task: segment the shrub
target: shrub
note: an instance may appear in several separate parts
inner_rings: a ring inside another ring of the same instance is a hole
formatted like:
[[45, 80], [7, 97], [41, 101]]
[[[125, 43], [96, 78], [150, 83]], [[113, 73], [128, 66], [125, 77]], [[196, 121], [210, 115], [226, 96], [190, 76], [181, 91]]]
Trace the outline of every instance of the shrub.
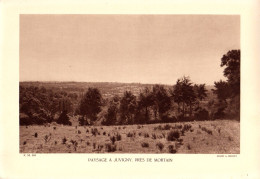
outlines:
[[52, 135], [45, 135], [44, 139], [45, 141], [46, 144], [49, 140], [50, 142], [51, 136]]
[[187, 146], [188, 151], [189, 150], [191, 150], [191, 147], [189, 143]]
[[199, 109], [195, 112], [194, 117], [198, 120], [209, 120], [209, 113], [206, 109], [202, 108], [204, 109], [201, 108]]
[[164, 145], [160, 142], [156, 144], [156, 145], [160, 151], [162, 151], [164, 147]]
[[92, 135], [96, 136], [98, 133], [98, 129], [96, 128], [93, 129], [92, 127], [91, 131]]
[[174, 129], [182, 129], [183, 126], [181, 125], [176, 124], [171, 128]]
[[115, 143], [116, 139], [116, 137], [115, 136], [111, 136], [110, 139], [113, 145]]
[[72, 140], [70, 141], [73, 145], [74, 149], [75, 152], [77, 149], [78, 144], [76, 140]]
[[104, 130], [103, 135], [106, 135], [106, 132]]
[[156, 127], [154, 127], [154, 130], [162, 130], [162, 126], [160, 125]]
[[62, 144], [65, 144], [67, 140], [65, 136], [62, 140]]
[[89, 140], [88, 142], [87, 140], [86, 145], [89, 146], [90, 144]]
[[24, 140], [23, 145], [26, 145], [27, 142], [25, 141]]
[[36, 138], [38, 137], [38, 133], [36, 132], [34, 135], [35, 139]]
[[108, 143], [110, 144], [105, 144], [105, 148], [106, 152], [112, 152], [116, 151], [116, 146], [117, 145], [113, 144]]
[[69, 118], [67, 114], [67, 111], [66, 110], [62, 112], [57, 121], [58, 124], [69, 125], [71, 126], [72, 124], [69, 120]]
[[119, 133], [116, 133], [116, 140], [119, 141], [120, 141], [122, 137], [121, 136]]
[[161, 129], [166, 130], [170, 130], [172, 127], [168, 124], [167, 124]]
[[152, 139], [156, 139], [156, 134], [153, 133], [152, 135]]
[[81, 134], [81, 132], [82, 131], [78, 130], [78, 134]]
[[176, 153], [177, 152], [173, 145], [169, 145], [168, 147], [169, 153]]
[[200, 129], [206, 132], [211, 135], [213, 135], [212, 131], [206, 128], [207, 127], [203, 127]]
[[56, 130], [56, 127], [53, 127], [54, 130]]
[[168, 133], [167, 140], [169, 141], [173, 141], [177, 140], [180, 136], [180, 135], [179, 131], [175, 130], [176, 131], [171, 131]]
[[145, 133], [144, 136], [145, 138], [149, 138], [149, 134], [147, 133]]
[[98, 150], [101, 151], [102, 150], [104, 146], [102, 145], [98, 145]]
[[144, 142], [140, 145], [144, 148], [148, 148], [149, 146], [150, 145], [146, 142]]
[[185, 124], [183, 128], [184, 131], [188, 131], [193, 127], [189, 124]]
[[128, 134], [127, 132], [127, 137], [134, 137], [134, 133], [129, 132]]

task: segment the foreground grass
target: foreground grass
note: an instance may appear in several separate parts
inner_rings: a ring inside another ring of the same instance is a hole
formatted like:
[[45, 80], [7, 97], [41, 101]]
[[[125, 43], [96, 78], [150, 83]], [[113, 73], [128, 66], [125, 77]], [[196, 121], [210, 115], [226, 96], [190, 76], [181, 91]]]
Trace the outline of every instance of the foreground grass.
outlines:
[[111, 152], [116, 153], [189, 153], [193, 154], [197, 153], [202, 154], [215, 154], [219, 153], [224, 154], [236, 154], [240, 153], [240, 124], [238, 121], [228, 120], [219, 120], [215, 121], [202, 121], [161, 124], [139, 125], [111, 126], [64, 126], [60, 125], [38, 126], [20, 126], [20, 152], [23, 153], [107, 153]]

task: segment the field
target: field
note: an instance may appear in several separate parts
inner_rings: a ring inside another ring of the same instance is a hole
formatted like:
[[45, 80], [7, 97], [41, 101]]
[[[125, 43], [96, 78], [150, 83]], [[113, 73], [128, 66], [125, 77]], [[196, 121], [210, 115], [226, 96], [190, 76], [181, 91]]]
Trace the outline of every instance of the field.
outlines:
[[20, 126], [20, 153], [173, 153], [182, 154], [186, 153], [197, 154], [240, 154], [240, 122], [232, 120], [216, 120], [214, 121], [202, 121], [186, 122], [162, 124], [109, 126], [66, 126], [53, 124], [42, 126], [35, 125], [27, 126]]

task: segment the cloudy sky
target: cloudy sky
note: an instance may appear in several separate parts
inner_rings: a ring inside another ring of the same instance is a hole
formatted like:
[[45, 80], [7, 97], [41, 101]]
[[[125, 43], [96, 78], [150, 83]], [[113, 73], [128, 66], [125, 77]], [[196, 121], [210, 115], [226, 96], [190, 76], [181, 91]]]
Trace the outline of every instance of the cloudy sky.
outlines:
[[211, 85], [220, 79], [225, 79], [223, 76], [223, 70], [220, 66], [221, 57], [228, 51], [234, 49], [240, 49], [240, 16], [195, 15], [20, 15], [20, 81], [75, 81], [98, 82], [129, 82], [174, 84], [176, 80], [184, 75], [189, 76], [194, 83], [204, 83]]

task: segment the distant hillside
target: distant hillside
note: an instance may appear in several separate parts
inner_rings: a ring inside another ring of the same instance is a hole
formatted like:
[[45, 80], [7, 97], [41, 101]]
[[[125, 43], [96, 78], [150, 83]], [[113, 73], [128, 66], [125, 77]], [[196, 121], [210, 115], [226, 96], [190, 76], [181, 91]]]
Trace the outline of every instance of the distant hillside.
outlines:
[[[65, 91], [68, 93], [76, 93], [80, 95], [81, 95], [85, 92], [86, 92], [89, 87], [98, 88], [101, 92], [103, 97], [106, 98], [110, 98], [116, 95], [122, 96], [125, 91], [130, 91], [135, 95], [137, 96], [141, 91], [145, 89], [145, 87], [152, 88], [153, 84], [130, 83], [109, 82], [20, 82], [20, 86], [24, 87], [28, 87], [32, 86], [36, 87], [41, 88], [43, 87], [47, 89], [51, 89], [54, 91]], [[206, 90], [207, 89], [210, 96], [211, 96], [212, 91], [210, 90], [214, 88], [214, 86], [206, 86]], [[169, 89], [173, 87], [170, 85], [164, 85], [164, 87]]]

